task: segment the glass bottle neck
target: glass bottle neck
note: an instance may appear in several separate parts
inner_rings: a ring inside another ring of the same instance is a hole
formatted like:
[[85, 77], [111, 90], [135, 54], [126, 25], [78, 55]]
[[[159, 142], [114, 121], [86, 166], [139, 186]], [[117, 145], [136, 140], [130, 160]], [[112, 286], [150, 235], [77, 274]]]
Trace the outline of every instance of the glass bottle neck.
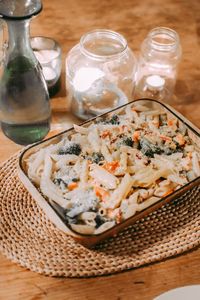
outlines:
[[28, 57], [32, 60], [34, 61], [36, 60], [30, 45], [30, 39], [29, 26], [30, 20], [10, 21], [7, 20], [8, 31], [9, 35], [8, 48], [8, 53], [9, 59], [14, 58], [17, 56], [24, 56]]

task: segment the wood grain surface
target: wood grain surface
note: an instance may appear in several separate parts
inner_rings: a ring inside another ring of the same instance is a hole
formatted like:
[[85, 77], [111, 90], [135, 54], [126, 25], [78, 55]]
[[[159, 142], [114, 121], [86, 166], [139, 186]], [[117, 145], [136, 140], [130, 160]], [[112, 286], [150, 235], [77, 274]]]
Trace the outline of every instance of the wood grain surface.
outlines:
[[[32, 36], [40, 35], [52, 37], [60, 43], [63, 51], [62, 88], [58, 95], [51, 100], [53, 116], [52, 130], [50, 135], [59, 130], [69, 127], [72, 122], [79, 122], [66, 110], [67, 104], [65, 86], [65, 58], [67, 53], [79, 40], [81, 35], [92, 29], [103, 28], [111, 29], [119, 32], [125, 36], [131, 49], [138, 55], [140, 46], [148, 31], [157, 26], [164, 26], [173, 28], [179, 33], [183, 50], [183, 56], [180, 64], [177, 83], [175, 92], [178, 99], [172, 105], [197, 126], [200, 127], [200, 0], [142, 0], [81, 0], [43, 0], [44, 9], [41, 14], [31, 22], [31, 28]], [[175, 258], [115, 275], [85, 279], [49, 278], [24, 269], [10, 261], [0, 254], [0, 300], [31, 300], [50, 299], [91, 300], [96, 299], [101, 300], [149, 300], [168, 290], [185, 285], [200, 284], [200, 247], [190, 252]], [[0, 162], [2, 162], [21, 148], [9, 140], [0, 131]]]

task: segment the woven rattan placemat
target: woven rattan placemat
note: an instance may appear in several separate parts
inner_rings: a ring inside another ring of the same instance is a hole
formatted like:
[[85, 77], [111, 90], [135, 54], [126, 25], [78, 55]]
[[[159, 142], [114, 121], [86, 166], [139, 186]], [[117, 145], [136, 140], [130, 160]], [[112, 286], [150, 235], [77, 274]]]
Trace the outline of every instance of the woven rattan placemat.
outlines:
[[87, 249], [77, 243], [70, 237], [55, 228], [23, 186], [17, 175], [17, 164], [18, 156], [16, 155], [6, 162], [0, 168], [0, 249], [8, 258], [31, 270], [47, 275], [53, 276], [82, 277], [95, 276], [114, 273], [140, 266], [153, 262], [162, 260], [175, 255], [180, 254], [195, 247], [200, 244], [200, 187], [195, 187], [180, 198], [165, 206], [143, 219], [137, 222], [114, 238], [109, 239], [97, 246], [92, 250]]

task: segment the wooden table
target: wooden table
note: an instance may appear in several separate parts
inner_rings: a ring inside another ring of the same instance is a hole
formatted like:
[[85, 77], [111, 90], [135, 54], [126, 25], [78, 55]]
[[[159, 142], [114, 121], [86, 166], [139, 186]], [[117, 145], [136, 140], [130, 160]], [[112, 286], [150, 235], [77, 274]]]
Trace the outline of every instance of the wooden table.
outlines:
[[[182, 0], [178, 1], [168, 0], [163, 1], [159, 0], [100, 0], [67, 0], [43, 0], [44, 10], [38, 17], [33, 20], [31, 28], [32, 35], [40, 35], [49, 36], [55, 39], [62, 45], [63, 55], [63, 71], [61, 92], [52, 101], [54, 123], [63, 125], [64, 122], [68, 123], [76, 121], [66, 110], [66, 97], [64, 77], [64, 61], [66, 54], [72, 46], [76, 44], [82, 34], [96, 28], [108, 28], [119, 32], [126, 37], [130, 46], [137, 55], [140, 45], [149, 30], [157, 26], [166, 26], [175, 29], [180, 35], [183, 51], [183, 56], [180, 66], [176, 89], [177, 101], [173, 106], [200, 128], [200, 0]], [[181, 256], [158, 263], [116, 275], [96, 278], [82, 279], [48, 278], [29, 271], [7, 260], [4, 256], [0, 255], [0, 300], [11, 300], [68, 299], [73, 300], [77, 299], [86, 300], [101, 299], [122, 300], [148, 300], [170, 289], [185, 285], [200, 284], [200, 247]], [[4, 160], [21, 148], [9, 140], [0, 132], [0, 161]]]

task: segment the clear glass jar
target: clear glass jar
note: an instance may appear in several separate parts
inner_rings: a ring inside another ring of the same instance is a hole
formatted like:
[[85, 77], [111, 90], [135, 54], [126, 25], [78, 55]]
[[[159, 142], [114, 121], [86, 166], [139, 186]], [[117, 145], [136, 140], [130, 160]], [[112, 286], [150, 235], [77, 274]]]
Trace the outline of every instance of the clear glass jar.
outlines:
[[130, 50], [124, 37], [118, 33], [108, 30], [96, 30], [88, 33], [81, 37], [79, 44], [72, 48], [66, 59], [66, 85], [69, 104], [74, 115], [85, 120], [105, 112], [118, 106], [127, 103], [132, 97], [135, 85], [136, 63], [136, 59], [131, 50]]
[[[177, 66], [180, 60], [182, 51], [181, 50], [179, 35], [173, 30], [169, 28], [162, 27], [158, 27], [150, 31], [146, 38], [143, 42], [141, 46], [141, 50], [138, 64], [137, 79], [137, 85], [134, 97], [137, 98], [146, 97], [147, 91], [153, 90], [153, 95], [157, 94], [158, 100], [162, 100], [167, 101], [173, 94], [176, 81], [177, 71]], [[152, 75], [156, 75], [156, 79], [152, 80]]]

